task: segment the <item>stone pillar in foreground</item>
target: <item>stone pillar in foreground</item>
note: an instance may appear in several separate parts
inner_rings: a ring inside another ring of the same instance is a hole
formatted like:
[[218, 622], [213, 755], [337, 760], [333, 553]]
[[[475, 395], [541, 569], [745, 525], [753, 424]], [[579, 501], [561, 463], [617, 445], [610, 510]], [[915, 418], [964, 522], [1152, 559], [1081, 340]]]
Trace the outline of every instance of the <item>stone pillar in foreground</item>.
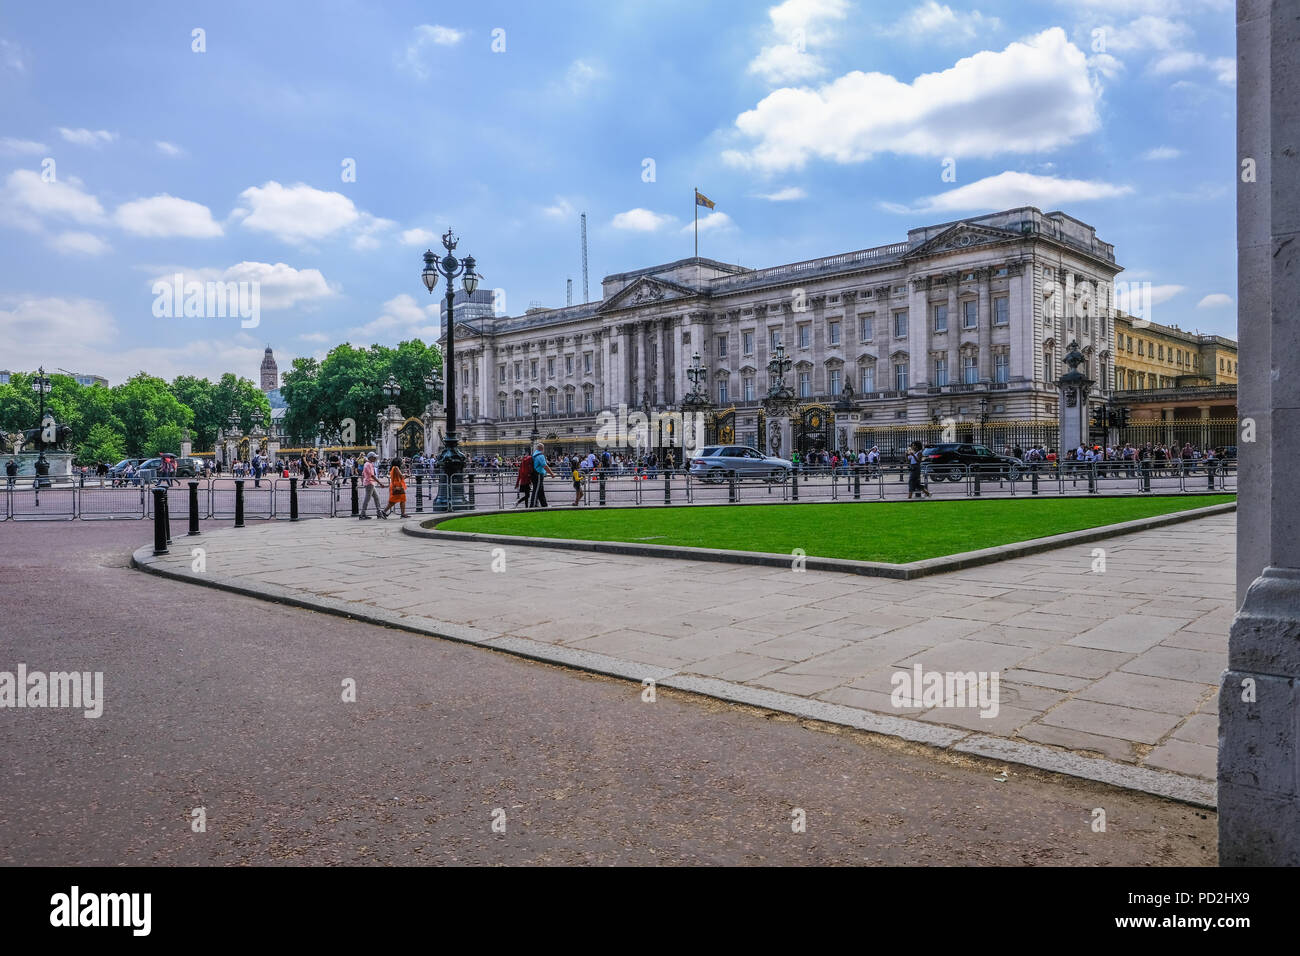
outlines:
[[1220, 864], [1226, 865], [1300, 865], [1300, 453], [1300, 381], [1295, 358], [1300, 352], [1300, 118], [1300, 24], [1294, 0], [1238, 0], [1238, 254], [1240, 362], [1239, 407], [1241, 416], [1237, 570], [1239, 609], [1230, 631], [1229, 666], [1221, 682], [1218, 782]]

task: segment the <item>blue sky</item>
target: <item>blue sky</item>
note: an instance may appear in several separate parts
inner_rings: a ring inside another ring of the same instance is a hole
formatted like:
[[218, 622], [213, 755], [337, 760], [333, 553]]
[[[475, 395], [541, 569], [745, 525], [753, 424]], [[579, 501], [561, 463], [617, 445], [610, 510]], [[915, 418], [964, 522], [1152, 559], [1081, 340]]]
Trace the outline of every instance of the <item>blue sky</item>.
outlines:
[[[1235, 37], [1231, 0], [1046, 0], [1042, 3], [794, 0], [778, 4], [689, 2], [318, 3], [70, 3], [53, 8], [5, 3], [0, 20], [0, 368], [61, 367], [122, 379], [142, 368], [159, 375], [240, 373], [253, 378], [267, 342], [286, 369], [293, 355], [321, 355], [340, 340], [364, 344], [437, 334], [437, 307], [420, 283], [421, 253], [451, 224], [512, 315], [535, 303], [563, 306], [567, 277], [582, 298], [578, 213], [588, 213], [591, 295], [598, 299], [601, 276], [692, 255], [692, 186], [717, 201], [717, 212], [701, 218], [700, 254], [756, 268], [904, 240], [907, 228], [1029, 203], [1095, 224], [1132, 280], [1152, 282], [1155, 320], [1235, 336]], [[260, 282], [260, 325], [246, 329], [238, 317], [155, 316], [153, 282], [180, 271], [187, 279]]]

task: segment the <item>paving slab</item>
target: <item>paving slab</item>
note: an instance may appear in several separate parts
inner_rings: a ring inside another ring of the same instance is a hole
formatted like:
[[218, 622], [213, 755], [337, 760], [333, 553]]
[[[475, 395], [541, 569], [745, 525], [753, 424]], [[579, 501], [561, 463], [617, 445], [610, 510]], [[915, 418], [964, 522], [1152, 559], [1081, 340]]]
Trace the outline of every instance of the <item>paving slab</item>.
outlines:
[[[1229, 556], [1235, 543], [1235, 516], [1221, 513], [1153, 531], [1137, 531], [1105, 539], [1107, 573], [1091, 572], [1091, 543], [903, 581], [812, 569], [799, 573], [783, 568], [410, 537], [397, 522], [313, 521], [209, 530], [185, 542], [208, 550], [207, 572], [192, 572], [188, 547], [155, 559], [142, 548], [136, 565], [197, 584], [224, 588], [637, 681], [658, 680], [684, 689], [946, 747], [998, 739], [1035, 766], [1058, 762], [1100, 780], [1124, 764], [1138, 787], [1212, 804], [1214, 703], [1213, 690], [1227, 662], [1227, 626], [1234, 608]], [[986, 672], [999, 674], [999, 716], [980, 717], [977, 710], [893, 704], [893, 677], [920, 664], [924, 672]], [[505, 549], [506, 572], [492, 572], [492, 549]], [[1170, 561], [1171, 547], [1189, 560]]]

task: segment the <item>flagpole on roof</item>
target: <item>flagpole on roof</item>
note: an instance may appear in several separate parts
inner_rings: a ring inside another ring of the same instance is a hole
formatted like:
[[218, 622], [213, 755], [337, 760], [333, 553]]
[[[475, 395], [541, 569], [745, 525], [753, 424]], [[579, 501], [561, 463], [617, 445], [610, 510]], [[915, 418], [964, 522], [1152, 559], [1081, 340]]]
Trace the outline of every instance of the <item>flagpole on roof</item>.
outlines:
[[694, 233], [695, 249], [694, 256], [698, 259], [698, 210], [699, 206], [698, 197], [698, 187], [693, 187], [695, 194], [693, 198], [694, 220]]

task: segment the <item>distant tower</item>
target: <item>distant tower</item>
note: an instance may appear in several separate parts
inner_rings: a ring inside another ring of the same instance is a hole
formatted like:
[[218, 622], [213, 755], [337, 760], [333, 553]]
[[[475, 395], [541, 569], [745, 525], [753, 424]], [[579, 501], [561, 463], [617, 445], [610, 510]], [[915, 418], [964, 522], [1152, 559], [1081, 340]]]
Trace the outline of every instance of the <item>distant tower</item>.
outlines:
[[268, 345], [265, 351], [263, 360], [260, 369], [261, 377], [260, 384], [261, 390], [265, 393], [278, 389], [278, 367], [272, 352], [272, 348]]

